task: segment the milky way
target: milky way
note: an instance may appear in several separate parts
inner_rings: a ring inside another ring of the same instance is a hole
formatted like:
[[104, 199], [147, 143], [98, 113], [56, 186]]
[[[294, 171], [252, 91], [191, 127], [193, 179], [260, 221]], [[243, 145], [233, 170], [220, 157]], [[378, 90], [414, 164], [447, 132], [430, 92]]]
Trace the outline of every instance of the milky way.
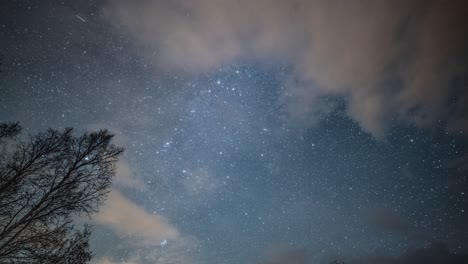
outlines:
[[[446, 258], [463, 255], [468, 249], [468, 215], [466, 126], [458, 124], [466, 120], [466, 79], [464, 67], [435, 81], [451, 87], [447, 100], [440, 104], [425, 97], [413, 105], [408, 99], [385, 91], [367, 87], [371, 85], [397, 86], [404, 82], [395, 74], [387, 74], [379, 80], [349, 82], [343, 76], [343, 88], [339, 91], [324, 77], [309, 76], [296, 65], [296, 56], [266, 59], [255, 43], [249, 50], [220, 55], [197, 66], [202, 60], [188, 51], [186, 67], [179, 54], [172, 65], [167, 57], [174, 55], [170, 46], [182, 43], [165, 43], [162, 39], [178, 36], [168, 29], [179, 21], [175, 15], [155, 20], [162, 23], [151, 37], [138, 38], [138, 34], [147, 34], [153, 28], [140, 23], [154, 23], [153, 18], [129, 19], [144, 8], [144, 4], [135, 4], [135, 9], [120, 4], [68, 1], [11, 1], [0, 8], [0, 52], [2, 56], [0, 79], [0, 121], [19, 121], [28, 134], [50, 128], [75, 127], [76, 133], [108, 127], [116, 136], [116, 143], [126, 148], [108, 201], [92, 221], [94, 225], [92, 248], [96, 255], [93, 263], [244, 263], [328, 263], [334, 259], [355, 263], [402, 263], [404, 257], [418, 251], [439, 254]], [[195, 7], [182, 5], [181, 9], [169, 9], [185, 19], [192, 16], [203, 22], [203, 12], [193, 14]], [[375, 102], [372, 90], [387, 94], [389, 99]], [[322, 87], [311, 96], [305, 86]], [[365, 96], [376, 106], [359, 108], [367, 102]], [[421, 98], [410, 88], [409, 98]], [[159, 8], [173, 8], [167, 4], [153, 4]], [[221, 45], [225, 48], [226, 36], [220, 35]], [[135, 33], [133, 22], [143, 29]], [[465, 66], [462, 56], [455, 64]], [[370, 115], [365, 111], [375, 111], [379, 116]], [[200, 5], [214, 4], [209, 1], [201, 1]], [[444, 91], [433, 96], [446, 96]], [[412, 17], [403, 11], [405, 19]], [[366, 89], [354, 88], [362, 84]]]

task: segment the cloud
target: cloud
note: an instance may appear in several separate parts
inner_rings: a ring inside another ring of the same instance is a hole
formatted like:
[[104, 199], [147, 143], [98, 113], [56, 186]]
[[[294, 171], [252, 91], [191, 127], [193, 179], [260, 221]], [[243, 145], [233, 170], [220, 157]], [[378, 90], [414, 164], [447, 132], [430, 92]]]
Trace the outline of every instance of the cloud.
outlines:
[[123, 264], [121, 263], [128, 264], [137, 264], [142, 263], [134, 260], [136, 259], [127, 260], [123, 261], [119, 261], [119, 262], [103, 257], [105, 258], [101, 258], [94, 262], [92, 263], [97, 264]]
[[128, 251], [127, 255], [119, 257], [114, 254], [112, 258], [108, 251], [108, 257], [102, 257], [93, 262], [95, 264], [151, 264], [155, 263], [162, 264], [191, 264], [204, 263], [199, 261], [199, 255], [198, 257], [199, 250], [197, 247], [198, 242], [195, 238], [188, 236], [179, 236], [179, 237], [169, 242], [163, 246], [145, 245], [136, 245], [133, 243], [128, 243], [123, 250]]
[[359, 258], [342, 258], [346, 263], [353, 264], [423, 264], [457, 264], [468, 263], [468, 255], [465, 253], [455, 253], [450, 251], [446, 244], [440, 243], [435, 243], [427, 247], [409, 250], [405, 253], [400, 256], [396, 257], [379, 255], [371, 255]]
[[198, 242], [196, 238], [186, 234], [181, 234], [177, 228], [169, 223], [169, 222], [164, 216], [146, 212], [144, 208], [134, 203], [117, 190], [113, 189], [108, 199], [102, 209], [94, 218], [96, 223], [110, 229], [119, 236], [119, 239], [113, 243], [112, 247], [101, 254], [101, 258], [96, 260], [95, 264], [114, 264], [121, 263], [136, 264], [153, 263], [170, 264], [174, 263], [185, 264], [197, 264]]
[[[113, 180], [114, 184], [120, 187], [131, 189], [139, 191], [144, 191], [146, 187], [145, 183], [141, 176], [136, 172], [135, 166], [131, 166], [129, 162], [125, 157], [125, 151], [124, 156], [120, 158], [117, 164], [116, 170], [116, 174]], [[95, 131], [102, 129], [108, 129], [115, 136], [113, 140], [115, 144], [121, 147], [128, 148], [130, 144], [130, 140], [127, 134], [123, 133], [124, 129], [120, 128], [116, 126], [112, 126], [104, 122], [97, 123], [87, 124], [86, 130]]]
[[117, 190], [112, 190], [107, 201], [95, 218], [96, 222], [110, 228], [123, 236], [127, 236], [139, 239], [142, 239], [144, 244], [148, 244], [159, 245], [162, 240], [168, 240], [177, 238], [179, 234], [178, 230], [173, 225], [169, 224], [167, 219], [161, 215], [148, 213], [140, 206], [134, 203], [124, 196]]
[[238, 61], [260, 61], [264, 63], [290, 65], [293, 70], [285, 94], [288, 99], [280, 101], [289, 117], [306, 125], [314, 123], [318, 113], [329, 111], [334, 106], [323, 102], [324, 97], [339, 97], [347, 103], [348, 115], [366, 131], [376, 136], [383, 136], [394, 120], [426, 126], [441, 118], [449, 119], [449, 129], [467, 128], [468, 120], [466, 104], [468, 98], [467, 85], [459, 80], [466, 71], [468, 32], [465, 26], [468, 13], [465, 1], [432, 1], [428, 2], [412, 1], [314, 1], [298, 0], [292, 1], [270, 0], [250, 1], [246, 0], [234, 1], [201, 0], [189, 1], [143, 1], [133, 2], [118, 0], [109, 2], [105, 9], [105, 17], [117, 28], [127, 33], [163, 67], [198, 73]]
[[375, 207], [377, 208], [368, 209], [365, 215], [366, 221], [372, 226], [376, 228], [380, 231], [387, 232], [411, 239], [417, 241], [430, 241], [430, 237], [415, 226], [406, 218], [401, 214], [395, 210], [389, 208], [383, 207]]
[[[111, 259], [105, 258], [101, 258], [93, 263], [98, 264], [116, 264], [118, 263], [110, 260]], [[130, 264], [132, 263], [127, 263]]]
[[121, 187], [142, 191], [146, 190], [146, 186], [143, 180], [139, 175], [140, 174], [135, 173], [129, 163], [124, 159], [120, 159], [117, 165], [116, 174], [114, 179], [114, 183]]
[[441, 243], [436, 243], [427, 248], [418, 249], [408, 252], [404, 256], [400, 257], [404, 263], [413, 264], [440, 264], [444, 263], [457, 264], [468, 263], [468, 255], [464, 254], [458, 254], [450, 252], [449, 248], [445, 244]]
[[102, 258], [98, 260], [94, 263], [97, 264], [111, 264], [115, 263], [106, 258]]
[[134, 258], [141, 263], [148, 263], [171, 264], [189, 264], [204, 263], [198, 260], [198, 255], [199, 251], [197, 247], [198, 242], [195, 238], [188, 236], [182, 236], [174, 240], [169, 242], [165, 246], [157, 248], [152, 247], [148, 247], [140, 250], [136, 252]]

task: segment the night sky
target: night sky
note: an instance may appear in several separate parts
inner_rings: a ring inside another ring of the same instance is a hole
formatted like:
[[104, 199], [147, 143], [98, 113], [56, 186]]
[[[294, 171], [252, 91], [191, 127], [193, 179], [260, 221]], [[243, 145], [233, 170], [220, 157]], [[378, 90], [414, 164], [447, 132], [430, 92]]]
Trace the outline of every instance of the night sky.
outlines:
[[29, 135], [48, 128], [74, 127], [76, 133], [108, 127], [116, 136], [115, 142], [127, 149], [118, 164], [118, 171], [108, 200], [91, 221], [94, 225], [92, 244], [95, 264], [135, 263], [182, 264], [251, 264], [260, 263], [293, 264], [328, 263], [334, 259], [348, 263], [468, 263], [468, 67], [468, 9], [463, 1], [278, 1], [274, 0], [114, 1], [21, 1], [5, 0], [0, 2], [0, 121], [19, 121]]

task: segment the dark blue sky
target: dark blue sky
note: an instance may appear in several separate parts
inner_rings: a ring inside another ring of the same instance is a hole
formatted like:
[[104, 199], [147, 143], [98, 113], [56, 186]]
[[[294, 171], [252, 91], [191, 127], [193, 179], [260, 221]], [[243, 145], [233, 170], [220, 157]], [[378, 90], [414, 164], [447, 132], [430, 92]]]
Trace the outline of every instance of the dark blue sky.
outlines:
[[[94, 263], [222, 263], [229, 264], [271, 262], [284, 264], [327, 263], [334, 258], [351, 263], [418, 263], [405, 261], [408, 256], [434, 254], [445, 261], [468, 250], [467, 144], [464, 103], [467, 98], [464, 51], [436, 46], [429, 57], [414, 51], [417, 41], [396, 55], [363, 65], [364, 56], [354, 60], [345, 54], [321, 58], [322, 53], [312, 55], [314, 62], [323, 60], [318, 66], [297, 58], [308, 55], [308, 37], [271, 48], [281, 38], [300, 38], [294, 34], [278, 33], [262, 23], [277, 21], [259, 10], [278, 15], [275, 1], [242, 6], [262, 13], [250, 25], [274, 40], [268, 46], [245, 31], [239, 10], [225, 13], [224, 3], [205, 1], [195, 6], [157, 1], [136, 3], [82, 1], [9, 1], [0, 8], [0, 51], [2, 58], [0, 81], [0, 121], [19, 121], [29, 134], [48, 128], [74, 127], [77, 132], [108, 127], [116, 136], [116, 142], [126, 148], [111, 195], [102, 212], [96, 216], [92, 247], [96, 254]], [[415, 30], [428, 30], [407, 19], [431, 21], [435, 36], [445, 23], [459, 22], [454, 11], [454, 19], [431, 18], [431, 5], [399, 5], [397, 9], [405, 26], [399, 36], [419, 38]], [[203, 31], [207, 14], [199, 6], [226, 16], [230, 26], [214, 37]], [[439, 60], [453, 67], [436, 77], [426, 76], [431, 70], [417, 67], [420, 59], [429, 63]], [[415, 84], [427, 78], [439, 86], [419, 88], [399, 74], [401, 70], [420, 73], [425, 76], [411, 75]], [[385, 17], [390, 7], [373, 6], [368, 12]], [[202, 40], [175, 38], [177, 30], [186, 35], [200, 33]], [[344, 13], [350, 22], [361, 21], [354, 9]], [[446, 33], [447, 41], [459, 40], [460, 31]], [[195, 17], [188, 33], [182, 26], [191, 15]], [[313, 27], [312, 40], [330, 35], [316, 33], [322, 29]], [[196, 45], [200, 42], [210, 48], [209, 57]], [[287, 29], [302, 30], [295, 21], [285, 25]], [[363, 43], [348, 43], [350, 47], [371, 41], [364, 30]], [[330, 71], [327, 66], [353, 64]], [[380, 63], [384, 69], [376, 73], [372, 67]], [[385, 31], [391, 22], [376, 24]], [[343, 11], [341, 7], [331, 7], [331, 13]], [[369, 56], [379, 57], [369, 46]], [[293, 50], [283, 54], [282, 45]], [[363, 51], [355, 46], [352, 54]], [[324, 43], [314, 42], [314, 48]]]

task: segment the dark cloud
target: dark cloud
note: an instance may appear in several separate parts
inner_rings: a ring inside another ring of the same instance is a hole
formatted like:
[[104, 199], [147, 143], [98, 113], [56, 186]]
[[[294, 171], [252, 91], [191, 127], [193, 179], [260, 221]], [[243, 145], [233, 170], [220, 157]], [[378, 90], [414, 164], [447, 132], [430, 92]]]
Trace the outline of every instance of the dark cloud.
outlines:
[[421, 264], [463, 264], [468, 263], [468, 254], [464, 253], [455, 253], [450, 251], [446, 244], [440, 243], [436, 243], [426, 248], [421, 248], [407, 251], [406, 253], [398, 257], [385, 256], [373, 255], [368, 256], [357, 259], [349, 259], [344, 263], [353, 264]]
[[[328, 257], [318, 262], [320, 263], [327, 264], [393, 264], [464, 264], [468, 263], [468, 254], [464, 253], [455, 253], [450, 251], [446, 244], [442, 243], [434, 243], [427, 247], [409, 250], [397, 257], [388, 255], [371, 254], [366, 256], [358, 257], [348, 257], [344, 256]], [[270, 252], [270, 256], [263, 261], [260, 261], [259, 264], [307, 264], [318, 263], [313, 261], [312, 261], [305, 249], [291, 249], [289, 250], [278, 250]]]
[[415, 225], [410, 222], [409, 218], [404, 217], [402, 214], [393, 209], [383, 207], [369, 209], [365, 214], [365, 217], [368, 223], [378, 231], [387, 232], [392, 234], [396, 234], [403, 237], [408, 238], [412, 240], [424, 241], [428, 241], [430, 239], [428, 235], [423, 232], [424, 231], [418, 229]]
[[414, 264], [440, 264], [444, 263], [451, 264], [457, 264], [468, 263], [468, 256], [466, 253], [456, 254], [451, 252], [446, 245], [441, 243], [437, 243], [427, 248], [420, 249], [409, 252], [404, 256], [400, 259], [403, 259], [403, 263]]

